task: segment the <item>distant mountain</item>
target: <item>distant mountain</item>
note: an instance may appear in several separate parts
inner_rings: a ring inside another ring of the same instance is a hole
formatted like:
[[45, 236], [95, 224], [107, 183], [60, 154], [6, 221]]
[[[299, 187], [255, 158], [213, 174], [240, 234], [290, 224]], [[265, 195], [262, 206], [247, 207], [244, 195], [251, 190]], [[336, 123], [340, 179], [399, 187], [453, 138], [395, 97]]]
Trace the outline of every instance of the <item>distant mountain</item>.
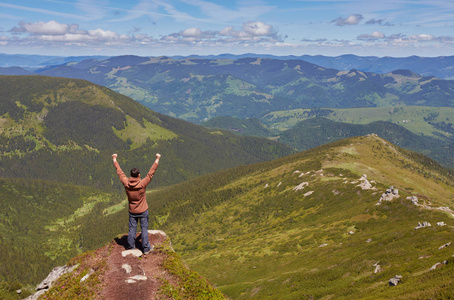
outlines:
[[23, 283], [36, 283], [55, 266], [83, 251], [101, 246], [118, 234], [127, 231], [127, 216], [125, 212], [124, 191], [112, 164], [111, 153], [118, 153], [118, 160], [126, 173], [134, 166], [147, 171], [153, 162], [156, 152], [163, 155], [157, 176], [152, 180], [153, 189], [176, 183], [208, 173], [236, 166], [269, 160], [293, 153], [291, 148], [283, 144], [261, 138], [251, 137], [240, 137], [229, 132], [220, 130], [209, 130], [200, 126], [153, 112], [130, 98], [84, 80], [38, 76], [0, 76], [0, 178], [0, 266], [0, 280], [19, 281]]
[[302, 60], [327, 68], [335, 68], [333, 69], [348, 71], [352, 69], [368, 72], [385, 74], [400, 69], [407, 69], [424, 76], [434, 76], [443, 79], [451, 80], [454, 79], [454, 56], [426, 57], [413, 56], [405, 57], [387, 57], [365, 56], [360, 56], [349, 54], [334, 57], [319, 55], [307, 55], [295, 56], [296, 55], [283, 56], [269, 55], [250, 53], [238, 55], [228, 54], [201, 56], [197, 55], [181, 56], [174, 56], [171, 58], [180, 59], [192, 58], [213, 59], [226, 59], [257, 58], [263, 58], [287, 60]]
[[[335, 110], [322, 109], [320, 110], [305, 111], [307, 118], [286, 130], [278, 130], [275, 128], [272, 130], [258, 119], [249, 119], [245, 120], [229, 117], [216, 117], [204, 123], [204, 126], [223, 129], [231, 131], [239, 135], [268, 137], [277, 140], [294, 148], [298, 151], [307, 150], [325, 144], [350, 137], [365, 135], [374, 133], [398, 146], [427, 155], [441, 164], [446, 167], [454, 169], [454, 139], [445, 136], [444, 138], [432, 136], [419, 135], [414, 133], [400, 125], [387, 121], [375, 121], [364, 124], [355, 124], [343, 122], [338, 122], [327, 118], [329, 115], [332, 119], [335, 114]], [[434, 111], [431, 116], [435, 116]], [[447, 127], [449, 123], [444, 123]], [[313, 113], [312, 117], [309, 115]], [[327, 117], [320, 117], [324, 115]]]
[[[68, 57], [58, 56], [33, 55], [11, 54], [4, 54], [0, 53], [0, 67], [22, 67], [32, 69], [43, 66], [50, 65], [58, 65], [67, 63], [72, 62], [77, 62], [88, 59], [106, 59], [108, 56], [72, 56]], [[2, 75], [10, 75], [8, 74], [0, 73]]]
[[[454, 232], [454, 176], [434, 161], [420, 154], [402, 149], [375, 135], [370, 135], [345, 139], [273, 161], [236, 168], [208, 175], [157, 191], [151, 208], [153, 220], [172, 237], [173, 246], [178, 253], [182, 253], [190, 268], [203, 275], [230, 299], [438, 299], [454, 297], [452, 273], [454, 269], [454, 260], [449, 246]], [[396, 287], [390, 286], [389, 280], [400, 274], [403, 281]]]
[[378, 121], [367, 124], [354, 124], [332, 121], [325, 118], [312, 118], [299, 123], [292, 128], [279, 134], [279, 141], [294, 147], [300, 151], [310, 149], [325, 144], [350, 137], [366, 135], [374, 133], [398, 146], [411, 150], [426, 154], [446, 166], [454, 169], [454, 155], [443, 155], [444, 149], [453, 147], [454, 143], [442, 142], [438, 139], [431, 137], [419, 136], [400, 126], [390, 122]]
[[240, 118], [261, 117], [269, 112], [303, 108], [319, 107], [338, 108], [367, 107], [381, 107], [403, 105], [412, 105], [442, 107], [454, 107], [454, 82], [419, 75], [407, 70], [398, 70], [385, 74], [370, 73], [356, 70], [344, 71], [328, 69], [300, 60], [285, 60], [254, 58], [230, 59], [204, 59], [192, 58], [177, 60], [166, 57], [148, 58], [129, 56], [121, 56], [101, 61], [91, 60], [63, 65], [40, 70], [39, 74], [53, 76], [85, 79], [110, 88], [129, 96], [152, 109], [165, 114], [194, 122], [201, 122], [217, 116], [230, 116]]

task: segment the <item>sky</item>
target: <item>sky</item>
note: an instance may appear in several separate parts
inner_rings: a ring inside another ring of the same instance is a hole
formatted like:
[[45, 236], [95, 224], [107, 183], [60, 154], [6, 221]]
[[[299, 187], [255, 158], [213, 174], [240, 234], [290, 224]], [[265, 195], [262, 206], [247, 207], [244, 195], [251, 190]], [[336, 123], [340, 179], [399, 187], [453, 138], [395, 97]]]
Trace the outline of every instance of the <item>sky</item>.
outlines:
[[64, 56], [101, 55], [111, 56], [122, 55], [156, 56], [165, 55], [204, 55], [228, 53], [235, 54], [253, 53], [279, 55], [317, 55], [336, 56], [346, 54], [365, 56], [383, 56], [404, 57], [415, 55], [429, 57], [454, 55], [454, 0], [423, 1], [419, 0], [243, 0], [56, 0], [0, 0], [0, 53], [11, 54], [31, 54]]

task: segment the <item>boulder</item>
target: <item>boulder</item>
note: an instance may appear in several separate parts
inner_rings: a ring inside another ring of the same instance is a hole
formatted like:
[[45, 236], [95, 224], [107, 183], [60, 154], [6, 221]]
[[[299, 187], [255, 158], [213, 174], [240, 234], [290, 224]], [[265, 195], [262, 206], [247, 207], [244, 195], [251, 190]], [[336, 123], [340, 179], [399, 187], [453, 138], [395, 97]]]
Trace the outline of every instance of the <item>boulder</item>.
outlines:
[[392, 286], [397, 286], [398, 283], [399, 285], [400, 281], [401, 283], [402, 277], [401, 275], [395, 275], [394, 277], [389, 280], [389, 285]]

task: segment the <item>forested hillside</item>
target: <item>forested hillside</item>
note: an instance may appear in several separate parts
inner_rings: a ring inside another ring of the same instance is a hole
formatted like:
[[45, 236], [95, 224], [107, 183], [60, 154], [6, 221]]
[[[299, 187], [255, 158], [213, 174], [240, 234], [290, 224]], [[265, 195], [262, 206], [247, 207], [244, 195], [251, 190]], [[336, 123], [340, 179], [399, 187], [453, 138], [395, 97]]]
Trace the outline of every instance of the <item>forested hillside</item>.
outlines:
[[199, 122], [217, 116], [232, 116], [240, 118], [259, 117], [273, 111], [317, 107], [340, 108], [365, 107], [380, 107], [402, 105], [417, 105], [454, 107], [454, 83], [431, 76], [422, 76], [408, 70], [397, 70], [384, 74], [359, 71], [355, 69], [344, 71], [322, 67], [299, 59], [284, 60], [267, 58], [213, 59], [187, 58], [178, 60], [165, 57], [153, 58], [130, 56], [121, 56], [102, 60], [90, 60], [51, 67], [37, 72], [44, 75], [85, 79], [106, 86], [131, 97], [158, 112], [195, 122]]
[[0, 201], [0, 239], [1, 257], [0, 280], [18, 280], [23, 283], [36, 283], [56, 265], [65, 263], [69, 258], [85, 250], [100, 247], [117, 235], [127, 231], [127, 217], [124, 191], [112, 165], [111, 153], [118, 153], [118, 159], [126, 174], [132, 167], [139, 167], [144, 173], [150, 168], [156, 153], [161, 153], [163, 157], [159, 168], [150, 188], [154, 189], [176, 183], [221, 169], [268, 160], [293, 153], [290, 147], [266, 139], [250, 137], [239, 137], [229, 132], [218, 130], [212, 131], [193, 124], [156, 113], [127, 97], [87, 81], [43, 76], [0, 76]]

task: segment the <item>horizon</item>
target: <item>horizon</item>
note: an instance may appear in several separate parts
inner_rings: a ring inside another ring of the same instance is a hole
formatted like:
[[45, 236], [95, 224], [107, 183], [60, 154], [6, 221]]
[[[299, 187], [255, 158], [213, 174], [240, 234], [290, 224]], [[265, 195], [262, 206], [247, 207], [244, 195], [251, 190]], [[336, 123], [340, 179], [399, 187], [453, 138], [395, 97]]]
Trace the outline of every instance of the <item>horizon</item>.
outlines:
[[139, 0], [129, 1], [107, 0], [67, 0], [25, 1], [0, 0], [1, 13], [0, 34], [0, 53], [9, 54], [59, 56], [118, 56], [122, 55], [159, 56], [219, 55], [224, 54], [240, 55], [251, 53], [280, 56], [322, 55], [335, 57], [345, 55], [388, 57], [408, 57], [412, 56], [429, 57], [450, 56], [454, 54], [454, 20], [450, 17], [454, 11], [454, 4], [447, 0], [434, 1], [396, 1], [386, 0], [375, 3], [364, 0], [282, 1], [268, 0], [209, 1], [199, 0]]

